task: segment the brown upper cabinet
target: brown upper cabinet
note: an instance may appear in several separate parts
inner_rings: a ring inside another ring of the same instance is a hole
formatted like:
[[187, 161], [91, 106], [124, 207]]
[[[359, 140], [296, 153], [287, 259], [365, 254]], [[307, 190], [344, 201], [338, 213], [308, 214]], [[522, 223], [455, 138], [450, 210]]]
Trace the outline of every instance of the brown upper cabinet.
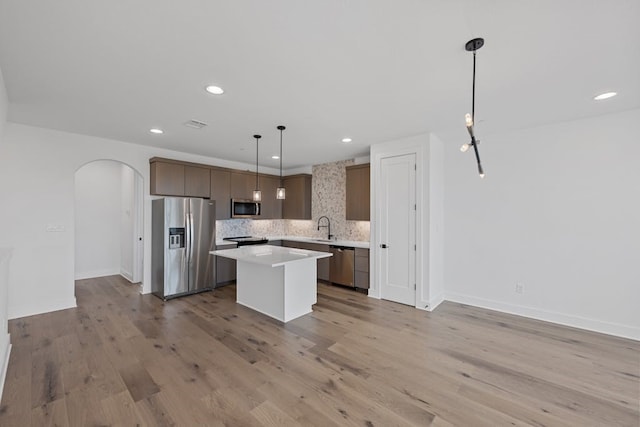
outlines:
[[210, 172], [211, 178], [210, 188], [211, 187], [210, 199], [215, 200], [216, 204], [216, 219], [218, 220], [231, 219], [231, 198], [230, 193], [231, 173], [229, 170], [212, 168]]
[[261, 212], [259, 219], [282, 219], [282, 200], [276, 199], [276, 193], [280, 180], [278, 176], [260, 175], [260, 189], [262, 193]]
[[[253, 191], [256, 187], [256, 172], [236, 170], [154, 157], [150, 159], [151, 174], [150, 193], [156, 195], [209, 198], [216, 201], [216, 220], [231, 219], [231, 199], [252, 199]], [[283, 178], [283, 183], [287, 189], [288, 213], [284, 218], [299, 219], [311, 219], [311, 175], [302, 174]], [[261, 215], [256, 219], [279, 219], [283, 218], [283, 201], [276, 198], [276, 191], [280, 183], [280, 177], [272, 175], [259, 174], [259, 188], [262, 192]]]
[[252, 199], [254, 190], [256, 185], [255, 173], [252, 173], [248, 171], [231, 171], [230, 175], [231, 179], [231, 199]]
[[308, 174], [300, 174], [288, 176], [283, 178], [283, 183], [286, 190], [286, 197], [282, 204], [282, 219], [312, 219], [311, 204], [311, 197], [312, 177]]
[[210, 169], [205, 167], [192, 166], [186, 165], [185, 168], [185, 196], [191, 197], [210, 198]]
[[361, 165], [346, 166], [346, 220], [370, 221], [370, 164], [361, 164]]
[[204, 166], [175, 161], [167, 159], [152, 158], [150, 161], [150, 194], [159, 195], [209, 198], [210, 194], [210, 181], [209, 168]]

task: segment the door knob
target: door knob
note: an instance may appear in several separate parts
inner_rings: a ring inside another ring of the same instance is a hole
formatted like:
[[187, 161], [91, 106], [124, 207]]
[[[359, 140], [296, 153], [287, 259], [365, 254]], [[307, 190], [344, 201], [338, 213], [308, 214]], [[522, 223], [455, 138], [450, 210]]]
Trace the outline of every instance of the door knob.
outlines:
[[385, 244], [380, 244], [380, 248], [381, 248], [385, 249], [389, 247]]

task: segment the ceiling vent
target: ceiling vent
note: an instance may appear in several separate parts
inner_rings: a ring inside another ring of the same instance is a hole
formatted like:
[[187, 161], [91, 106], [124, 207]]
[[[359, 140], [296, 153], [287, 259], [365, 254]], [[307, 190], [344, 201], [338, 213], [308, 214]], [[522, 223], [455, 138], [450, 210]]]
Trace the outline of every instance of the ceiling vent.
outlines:
[[207, 126], [207, 124], [196, 120], [190, 120], [184, 123], [183, 122], [184, 126], [195, 129], [201, 129], [206, 126]]

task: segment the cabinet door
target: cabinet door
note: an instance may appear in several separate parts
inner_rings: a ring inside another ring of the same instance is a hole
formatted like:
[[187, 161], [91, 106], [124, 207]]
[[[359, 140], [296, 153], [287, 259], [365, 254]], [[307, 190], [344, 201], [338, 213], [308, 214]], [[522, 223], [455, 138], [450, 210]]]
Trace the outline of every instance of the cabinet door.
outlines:
[[286, 177], [284, 179], [284, 184], [286, 191], [286, 198], [283, 202], [282, 207], [282, 219], [311, 219], [311, 175], [304, 174]]
[[262, 200], [261, 205], [262, 211], [259, 219], [282, 219], [282, 200], [276, 199], [276, 191], [279, 185], [279, 177], [260, 175], [260, 188], [262, 192]]
[[370, 221], [370, 164], [350, 166], [346, 168], [346, 219], [351, 220]]
[[369, 289], [369, 249], [361, 248], [355, 248], [355, 287], [363, 289]]
[[185, 196], [185, 165], [157, 161], [150, 164], [150, 194], [156, 195], [177, 196]]
[[216, 201], [216, 219], [218, 220], [231, 219], [230, 185], [231, 173], [227, 170], [211, 169], [210, 174], [211, 181], [210, 182], [210, 198]]
[[[236, 280], [236, 260], [219, 256], [216, 256], [216, 285], [222, 285], [227, 284]], [[222, 245], [216, 246], [216, 249], [232, 249], [236, 247], [235, 243], [234, 245]]]
[[237, 172], [233, 171], [230, 173], [231, 181], [231, 198], [238, 199], [252, 199], [253, 193], [254, 188], [255, 190], [255, 174], [244, 172]]
[[210, 197], [210, 168], [185, 165], [184, 170], [184, 180], [185, 196], [189, 197], [208, 198]]

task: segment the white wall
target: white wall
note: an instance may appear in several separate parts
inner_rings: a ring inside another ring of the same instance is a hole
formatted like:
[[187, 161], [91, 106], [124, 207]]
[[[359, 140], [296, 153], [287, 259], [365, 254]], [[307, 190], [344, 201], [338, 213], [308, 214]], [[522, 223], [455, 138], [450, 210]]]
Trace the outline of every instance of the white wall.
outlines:
[[[445, 152], [445, 263], [446, 299], [472, 304], [613, 334], [640, 339], [640, 268], [640, 192], [637, 187], [640, 180], [640, 145], [637, 137], [640, 109], [628, 112], [495, 135], [484, 135], [480, 148], [486, 175], [484, 181], [478, 178], [472, 153], [460, 154], [459, 147], [467, 138], [447, 141]], [[515, 292], [516, 282], [525, 285], [522, 295]]]
[[[9, 263], [11, 250], [7, 247], [10, 243], [0, 236], [0, 398], [1, 400], [6, 371], [9, 359], [10, 349], [10, 337], [8, 331], [8, 311]], [[4, 139], [4, 135], [8, 106], [8, 99], [1, 69], [0, 70], [0, 157], [3, 153]], [[3, 196], [4, 201], [2, 209], [6, 209], [6, 200]], [[0, 191], [0, 196], [4, 194]]]
[[[21, 317], [75, 306], [74, 287], [74, 174], [81, 166], [92, 161], [105, 159], [116, 160], [132, 167], [143, 176], [145, 193], [144, 210], [144, 228], [143, 232], [144, 254], [143, 292], [150, 292], [150, 273], [151, 197], [149, 193], [149, 158], [157, 156], [241, 169], [249, 169], [250, 165], [82, 135], [11, 123], [7, 123], [4, 143], [0, 148], [0, 192], [5, 200], [11, 200], [12, 209], [0, 209], [0, 223], [12, 225], [1, 233], [7, 245], [15, 247], [10, 272], [9, 305], [8, 310], [9, 318]], [[52, 229], [61, 231], [46, 232], [48, 226]]]
[[75, 279], [81, 279], [119, 274], [121, 261], [121, 224], [122, 186], [121, 171], [122, 167], [120, 163], [105, 160], [92, 162], [80, 168], [75, 175]]
[[134, 189], [135, 181], [135, 171], [131, 168], [125, 165], [120, 164], [120, 205], [119, 220], [120, 242], [120, 250], [119, 273], [130, 281], [133, 281], [134, 245], [134, 236], [135, 208], [134, 201], [135, 193]]

